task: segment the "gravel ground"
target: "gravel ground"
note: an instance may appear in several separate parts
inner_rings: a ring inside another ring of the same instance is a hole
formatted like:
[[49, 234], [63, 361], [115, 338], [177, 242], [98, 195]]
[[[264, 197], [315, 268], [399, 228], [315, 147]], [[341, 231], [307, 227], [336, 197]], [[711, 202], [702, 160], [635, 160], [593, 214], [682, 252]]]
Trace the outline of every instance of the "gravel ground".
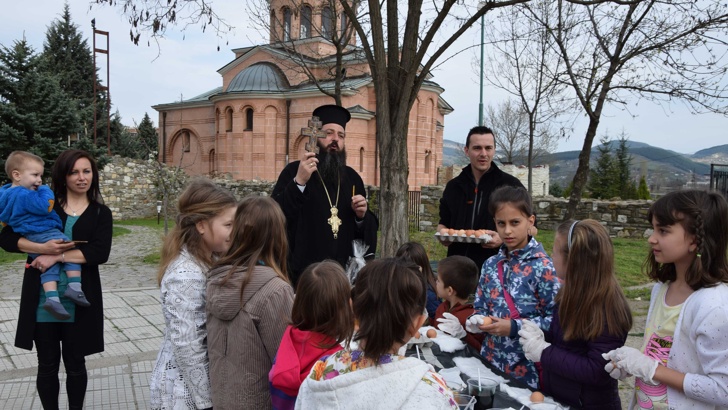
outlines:
[[[144, 263], [143, 258], [147, 255], [155, 252], [161, 244], [161, 238], [158, 232], [150, 228], [134, 226], [123, 226], [133, 232], [113, 238], [111, 253], [108, 262], [100, 267], [100, 272], [103, 289], [122, 289], [156, 287], [156, 266]], [[0, 297], [19, 297], [21, 288], [25, 260], [0, 265]]]

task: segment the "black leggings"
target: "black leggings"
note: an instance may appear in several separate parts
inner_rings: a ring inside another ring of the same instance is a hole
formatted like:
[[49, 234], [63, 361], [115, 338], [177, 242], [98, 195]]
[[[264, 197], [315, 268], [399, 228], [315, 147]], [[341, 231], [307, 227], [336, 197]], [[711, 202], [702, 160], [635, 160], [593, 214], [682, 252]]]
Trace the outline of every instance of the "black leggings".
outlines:
[[71, 336], [72, 325], [65, 323], [36, 323], [35, 328], [34, 339], [38, 360], [38, 370], [36, 383], [37, 389], [44, 410], [58, 410], [59, 392], [60, 388], [59, 375], [60, 361], [62, 357], [66, 372], [66, 388], [68, 399], [69, 409], [82, 409], [87, 386], [87, 373], [85, 365], [85, 358]]

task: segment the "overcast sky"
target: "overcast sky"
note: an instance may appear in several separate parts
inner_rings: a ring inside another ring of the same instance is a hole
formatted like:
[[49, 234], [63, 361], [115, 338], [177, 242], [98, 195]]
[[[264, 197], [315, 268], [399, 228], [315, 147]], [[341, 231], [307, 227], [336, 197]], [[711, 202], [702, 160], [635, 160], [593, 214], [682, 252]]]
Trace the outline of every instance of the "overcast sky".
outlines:
[[[94, 6], [89, 12], [89, 0], [70, 0], [72, 18], [92, 45], [91, 19], [95, 17], [97, 29], [110, 32], [111, 96], [114, 106], [120, 113], [125, 124], [130, 125], [141, 120], [146, 111], [157, 125], [158, 115], [150, 106], [189, 98], [221, 85], [221, 78], [216, 71], [233, 59], [231, 49], [268, 42], [267, 37], [252, 29], [242, 0], [217, 2], [212, 5], [236, 27], [235, 33], [222, 40], [217, 39], [211, 32], [203, 34], [195, 27], [189, 28], [185, 35], [174, 29], [160, 43], [160, 50], [153, 41], [148, 48], [144, 39], [144, 45], [135, 46], [129, 41], [129, 25], [115, 8]], [[634, 118], [614, 109], [608, 109], [602, 117], [598, 137], [607, 134], [615, 138], [624, 130], [630, 140], [642, 142], [683, 153], [692, 153], [701, 149], [728, 143], [728, 118], [714, 114], [692, 115], [679, 103], [671, 107], [672, 113], [644, 101], [633, 112], [639, 116]], [[478, 49], [477, 45], [447, 61], [433, 72], [435, 81], [445, 88], [444, 98], [456, 110], [445, 118], [445, 138], [463, 143], [468, 129], [478, 123], [478, 74], [470, 67]], [[3, 18], [0, 27], [0, 44], [11, 48], [13, 41], [25, 37], [38, 52], [42, 51], [47, 26], [62, 13], [63, 2], [59, 0], [0, 0]], [[581, 149], [586, 122], [579, 121], [571, 139], [559, 142], [559, 151]], [[471, 47], [480, 41], [479, 26], [475, 26], [453, 46], [452, 51]], [[484, 104], [495, 103], [504, 97], [497, 90], [486, 87], [484, 91]], [[101, 37], [97, 37], [97, 42], [106, 41]], [[103, 65], [102, 80], [105, 75], [105, 65]]]

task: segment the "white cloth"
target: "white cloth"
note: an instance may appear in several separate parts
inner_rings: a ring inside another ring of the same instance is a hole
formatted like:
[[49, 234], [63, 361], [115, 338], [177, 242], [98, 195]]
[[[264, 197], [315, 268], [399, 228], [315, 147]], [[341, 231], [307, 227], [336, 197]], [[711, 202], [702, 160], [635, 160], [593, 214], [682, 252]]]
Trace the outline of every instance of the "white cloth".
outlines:
[[168, 265], [160, 287], [162, 308], [165, 320], [165, 334], [150, 381], [150, 408], [155, 409], [200, 409], [212, 407], [206, 339], [207, 338], [205, 305], [206, 273], [207, 269], [195, 260], [184, 248], [179, 256]]
[[413, 358], [404, 358], [392, 362], [341, 374], [331, 379], [318, 381], [310, 378], [305, 379], [300, 389], [295, 408], [303, 410], [312, 409], [318, 410], [337, 409], [376, 409], [381, 410], [394, 409], [412, 410], [457, 409], [448, 390], [440, 391], [440, 385], [426, 383], [422, 378], [433, 368], [424, 362]]
[[484, 365], [478, 358], [470, 357], [453, 357], [453, 361], [459, 370], [470, 378], [485, 377], [496, 380], [500, 383], [504, 383], [506, 380], [502, 377], [498, 375]]
[[[728, 361], [726, 353], [728, 349], [728, 285], [720, 284], [713, 287], [700, 289], [689, 296], [683, 305], [678, 321], [667, 363], [668, 367], [685, 374], [682, 393], [668, 386], [667, 395], [670, 408], [681, 409], [687, 408], [696, 409], [728, 409]], [[657, 300], [660, 287], [667, 285], [659, 282], [653, 289], [647, 321], [649, 322], [655, 303], [662, 302]], [[630, 408], [634, 406], [634, 400]]]

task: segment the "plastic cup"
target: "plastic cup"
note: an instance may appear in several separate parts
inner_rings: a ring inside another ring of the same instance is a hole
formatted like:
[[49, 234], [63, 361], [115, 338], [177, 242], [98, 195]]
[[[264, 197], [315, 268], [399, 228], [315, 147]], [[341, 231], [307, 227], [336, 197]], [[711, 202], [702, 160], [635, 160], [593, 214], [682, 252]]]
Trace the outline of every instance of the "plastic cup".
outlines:
[[460, 410], [470, 410], [474, 408], [473, 406], [474, 404], [473, 396], [461, 393], [453, 393], [453, 397]]
[[499, 381], [486, 377], [482, 377], [478, 378], [471, 378], [467, 380], [468, 392], [471, 395], [476, 397], [477, 399], [476, 409], [487, 409], [491, 408], [497, 386], [499, 385]]

